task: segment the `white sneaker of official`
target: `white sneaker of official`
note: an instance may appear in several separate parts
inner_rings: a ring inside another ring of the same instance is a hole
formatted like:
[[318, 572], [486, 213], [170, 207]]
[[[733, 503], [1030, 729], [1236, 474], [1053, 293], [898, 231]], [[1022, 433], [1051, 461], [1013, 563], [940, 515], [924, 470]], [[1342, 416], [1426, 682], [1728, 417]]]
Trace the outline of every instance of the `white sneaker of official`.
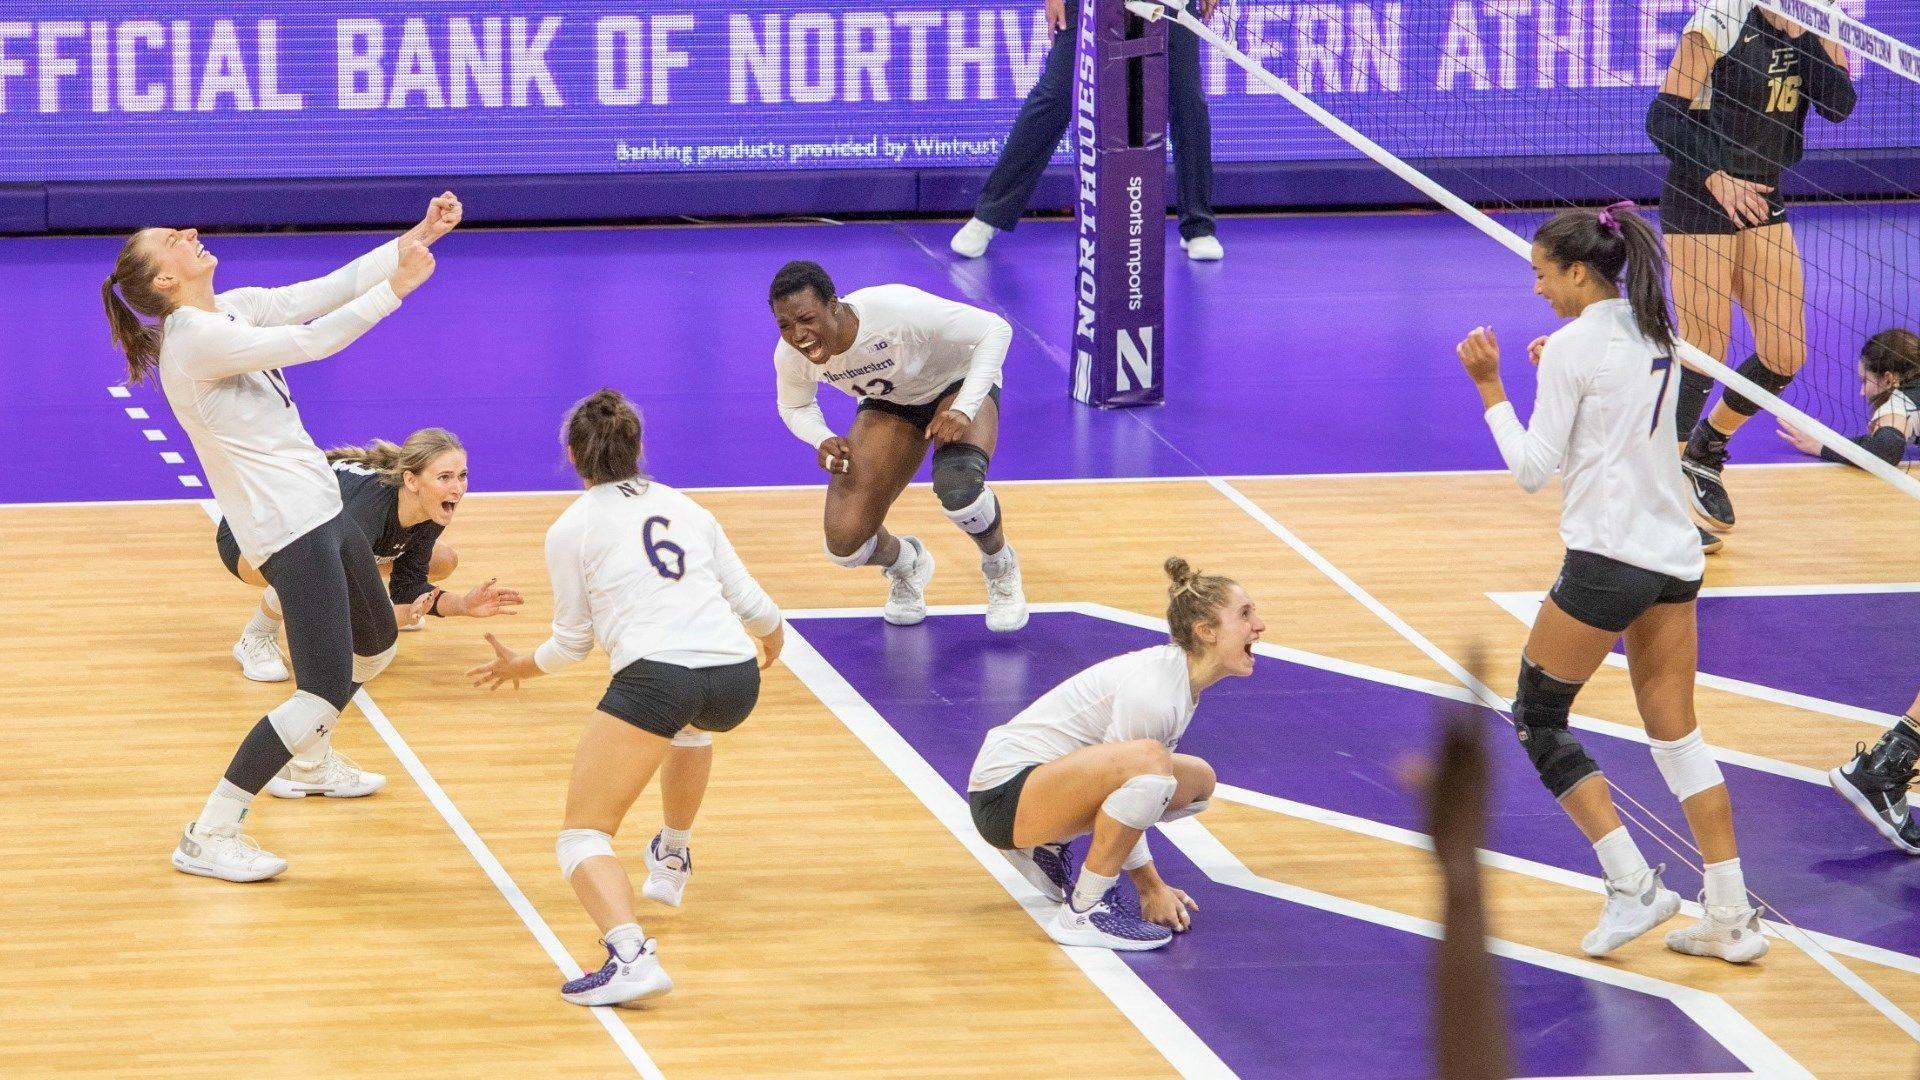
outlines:
[[1589, 956], [1604, 956], [1653, 929], [1677, 913], [1680, 903], [1679, 895], [1664, 887], [1657, 869], [1647, 868], [1619, 881], [1606, 881], [1607, 899], [1598, 924], [1582, 940], [1581, 947]]
[[232, 650], [233, 657], [240, 663], [244, 677], [255, 682], [281, 682], [289, 680], [290, 675], [273, 635], [244, 632]]
[[643, 886], [643, 895], [655, 901], [671, 907], [679, 907], [692, 869], [690, 848], [675, 852], [668, 852], [662, 847], [660, 835], [656, 834], [644, 851], [644, 860], [648, 870], [648, 876]]
[[266, 791], [279, 799], [299, 799], [313, 794], [336, 798], [357, 798], [372, 794], [384, 787], [386, 780], [383, 774], [362, 769], [349, 758], [335, 750], [329, 749], [326, 758], [317, 763], [308, 763], [292, 760], [267, 784]]
[[983, 255], [998, 230], [977, 218], [972, 218], [955, 233], [950, 242], [950, 250], [966, 258], [977, 258]]
[[1182, 238], [1181, 247], [1191, 261], [1206, 262], [1221, 261], [1224, 257], [1224, 248], [1216, 236], [1208, 235], [1190, 239]]
[[911, 545], [915, 553], [915, 561], [904, 574], [896, 575], [890, 570], [883, 572], [890, 582], [889, 596], [885, 605], [883, 615], [886, 622], [899, 626], [917, 625], [926, 618], [925, 591], [935, 572], [935, 561], [931, 552], [916, 538], [904, 535], [899, 541], [904, 545]]
[[173, 867], [181, 872], [235, 882], [251, 882], [272, 878], [285, 870], [288, 864], [285, 860], [261, 849], [252, 838], [239, 833], [238, 826], [217, 830], [206, 830], [194, 823], [188, 823], [171, 859]]
[[1670, 932], [1666, 937], [1667, 948], [1691, 955], [1717, 957], [1733, 963], [1745, 963], [1762, 958], [1769, 950], [1770, 946], [1761, 929], [1757, 910], [1747, 906], [1731, 907], [1704, 906], [1704, 916], [1690, 927]]
[[1003, 633], [1021, 630], [1029, 622], [1029, 611], [1017, 558], [1009, 549], [1005, 567], [999, 575], [988, 573], [983, 559], [983, 573], [986, 578], [988, 597], [985, 620], [990, 631]]

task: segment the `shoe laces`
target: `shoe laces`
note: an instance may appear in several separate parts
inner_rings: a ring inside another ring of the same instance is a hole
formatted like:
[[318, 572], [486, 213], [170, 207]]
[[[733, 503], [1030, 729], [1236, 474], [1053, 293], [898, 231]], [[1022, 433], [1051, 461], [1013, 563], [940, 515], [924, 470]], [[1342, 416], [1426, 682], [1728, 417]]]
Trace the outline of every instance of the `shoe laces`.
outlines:
[[240, 644], [243, 651], [249, 659], [258, 662], [279, 662], [281, 658], [273, 638], [263, 635], [248, 633], [241, 637]]
[[358, 765], [345, 755], [336, 750], [330, 750], [320, 764], [308, 771], [317, 774], [323, 782], [342, 782], [356, 779], [363, 771]]
[[1017, 570], [1011, 569], [998, 576], [988, 576], [987, 581], [989, 602], [1012, 602], [1019, 598], [1020, 588]]
[[235, 826], [232, 830], [222, 829], [197, 832], [197, 838], [206, 845], [217, 849], [226, 855], [236, 855], [246, 861], [261, 857], [266, 854], [257, 841], [250, 836], [240, 833]]

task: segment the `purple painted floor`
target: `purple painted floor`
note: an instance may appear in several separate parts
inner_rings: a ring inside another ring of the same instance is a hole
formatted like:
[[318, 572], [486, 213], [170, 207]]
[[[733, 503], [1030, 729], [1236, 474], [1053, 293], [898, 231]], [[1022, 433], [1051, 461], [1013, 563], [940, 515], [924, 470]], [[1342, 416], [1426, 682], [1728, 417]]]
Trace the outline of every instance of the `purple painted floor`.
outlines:
[[[1905, 710], [1911, 702], [1913, 672], [1920, 671], [1920, 592], [1838, 592], [1830, 594], [1785, 596], [1704, 596], [1698, 605], [1702, 672], [1895, 715]], [[1781, 651], [1769, 645], [1783, 640], [1796, 642], [1796, 648]], [[1872, 743], [1872, 733], [1862, 729], [1863, 739]]]
[[[1188, 264], [1171, 244], [1168, 274], [1169, 404], [1108, 413], [1070, 403], [1062, 341], [1070, 324], [1070, 223], [1037, 221], [996, 240], [990, 259], [963, 263], [944, 249], [951, 223], [458, 233], [438, 247], [438, 274], [402, 311], [339, 356], [288, 373], [309, 428], [322, 444], [401, 436], [419, 425], [447, 425], [468, 440], [480, 490], [562, 489], [571, 483], [552, 436], [565, 405], [604, 383], [626, 389], [646, 408], [652, 469], [680, 486], [815, 483], [812, 455], [785, 431], [774, 410], [770, 353], [776, 337], [763, 297], [771, 273], [790, 257], [822, 260], [844, 289], [899, 280], [1002, 310], [1018, 328], [1006, 373], [1002, 443], [993, 471], [1002, 478], [1215, 475], [1491, 468], [1500, 464], [1452, 349], [1467, 328], [1490, 322], [1513, 350], [1554, 325], [1522, 262], [1449, 215], [1401, 215], [1227, 219], [1221, 227], [1231, 255], [1223, 264]], [[116, 401], [106, 391], [124, 372], [108, 341], [97, 297], [118, 241], [108, 237], [0, 240], [0, 325], [6, 358], [0, 365], [0, 502], [161, 498], [191, 494], [159, 452], [187, 449], [153, 389]], [[249, 235], [211, 238], [223, 287], [282, 284], [328, 271], [381, 239], [370, 235]], [[1793, 457], [1763, 423], [1736, 438], [1736, 461]], [[1518, 361], [1507, 366], [1515, 397], [1531, 399], [1531, 370]], [[1811, 208], [1803, 217], [1849, 224], [1846, 211]], [[1815, 340], [1847, 338], [1850, 328], [1815, 325]], [[838, 422], [851, 404], [827, 392], [828, 414]], [[1891, 212], [1920, 226], [1920, 206]], [[127, 407], [148, 409], [151, 422], [129, 420]], [[148, 442], [144, 428], [161, 430], [167, 443]]]
[[[1155, 953], [1123, 955], [1128, 964], [1233, 1068], [1243, 1076], [1413, 1077], [1428, 1074], [1431, 941], [1415, 935], [1217, 884], [1208, 879], [1163, 837], [1155, 838], [1156, 859], [1167, 878], [1190, 892], [1201, 906], [1194, 930]], [[1027, 629], [1014, 637], [989, 634], [976, 616], [936, 616], [915, 628], [890, 628], [877, 618], [800, 619], [795, 627], [958, 792], [984, 734], [1053, 684], [1096, 659], [1164, 638], [1142, 630], [1074, 614], [1038, 614]], [[1432, 698], [1264, 659], [1236, 696], [1211, 690], [1181, 748], [1212, 760], [1225, 781], [1398, 824], [1413, 824], [1416, 814], [1383, 763], [1368, 763], [1367, 747], [1420, 741]], [[1500, 962], [1508, 1005], [1517, 1016], [1553, 1017], [1552, 1024], [1512, 1024], [1517, 1075], [1580, 1076], [1738, 1071], [1741, 1064], [1667, 1000], [1514, 961]], [[1538, 805], [1520, 806], [1510, 769], [1501, 769], [1500, 831], [1545, 841], [1564, 839]]]

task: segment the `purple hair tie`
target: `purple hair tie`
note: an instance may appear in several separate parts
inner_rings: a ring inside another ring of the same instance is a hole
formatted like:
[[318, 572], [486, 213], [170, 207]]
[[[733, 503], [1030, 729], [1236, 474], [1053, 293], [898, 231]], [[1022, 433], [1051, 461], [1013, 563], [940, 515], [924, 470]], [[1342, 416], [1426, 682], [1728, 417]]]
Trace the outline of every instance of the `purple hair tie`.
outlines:
[[1632, 200], [1621, 200], [1600, 211], [1597, 216], [1599, 223], [1611, 231], [1617, 234], [1621, 232], [1622, 228], [1613, 213], [1618, 210], [1634, 209], [1636, 205]]

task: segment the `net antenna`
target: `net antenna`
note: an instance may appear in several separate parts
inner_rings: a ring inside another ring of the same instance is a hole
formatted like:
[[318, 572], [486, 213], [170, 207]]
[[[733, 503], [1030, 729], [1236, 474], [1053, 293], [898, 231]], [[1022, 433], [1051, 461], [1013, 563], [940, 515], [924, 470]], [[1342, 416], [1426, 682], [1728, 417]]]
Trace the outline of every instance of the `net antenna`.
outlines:
[[[1209, 44], [1244, 70], [1247, 78], [1289, 102], [1334, 135], [1523, 259], [1530, 258], [1531, 243], [1268, 69], [1188, 10], [1187, 0], [1131, 0], [1165, 8], [1165, 16]], [[1835, 454], [1916, 499], [1920, 499], [1920, 480], [1877, 456], [1684, 339], [1675, 348], [1683, 361], [1812, 437]], [[1753, 0], [1754, 5], [1808, 26], [1810, 32], [1838, 41], [1853, 52], [1856, 73], [1863, 63], [1877, 65], [1907, 83], [1920, 85], [1920, 51], [1835, 9], [1806, 0]], [[1585, 141], [1586, 133], [1571, 129], [1541, 139], [1540, 156], [1561, 159], [1552, 162], [1560, 171], [1580, 177], [1592, 190], [1590, 198], [1619, 185], [1598, 179], [1587, 169], [1601, 149]], [[1911, 195], [1913, 182], [1876, 172], [1874, 153], [1861, 153], [1846, 162], [1863, 186], [1882, 194]], [[1875, 277], [1893, 279], [1869, 285], [1905, 297], [1917, 291], [1915, 268], [1899, 264], [1906, 259], [1873, 255]], [[1907, 300], [1873, 299], [1876, 319], [1911, 319], [1917, 308]], [[1508, 36], [1491, 38], [1478, 44], [1512, 66], [1518, 46]], [[1845, 352], [1845, 374], [1830, 381], [1852, 384], [1854, 352], [1860, 341], [1851, 341]], [[1607, 33], [1606, 25], [1581, 24], [1580, 32], [1597, 38]], [[1891, 232], [1913, 241], [1914, 233], [1895, 222]], [[1648, 87], [1637, 98], [1641, 108], [1652, 99], [1656, 88]], [[1846, 282], [1841, 288], [1860, 293], [1861, 286]], [[1853, 326], [1861, 341], [1870, 331]], [[1386, 11], [1402, 10], [1399, 4], [1387, 4]], [[1920, 242], [1910, 254], [1920, 260]], [[1393, 31], [1404, 34], [1406, 26], [1395, 25]], [[1856, 246], [1841, 238], [1836, 244]], [[1570, 9], [1568, 20], [1580, 17]]]

